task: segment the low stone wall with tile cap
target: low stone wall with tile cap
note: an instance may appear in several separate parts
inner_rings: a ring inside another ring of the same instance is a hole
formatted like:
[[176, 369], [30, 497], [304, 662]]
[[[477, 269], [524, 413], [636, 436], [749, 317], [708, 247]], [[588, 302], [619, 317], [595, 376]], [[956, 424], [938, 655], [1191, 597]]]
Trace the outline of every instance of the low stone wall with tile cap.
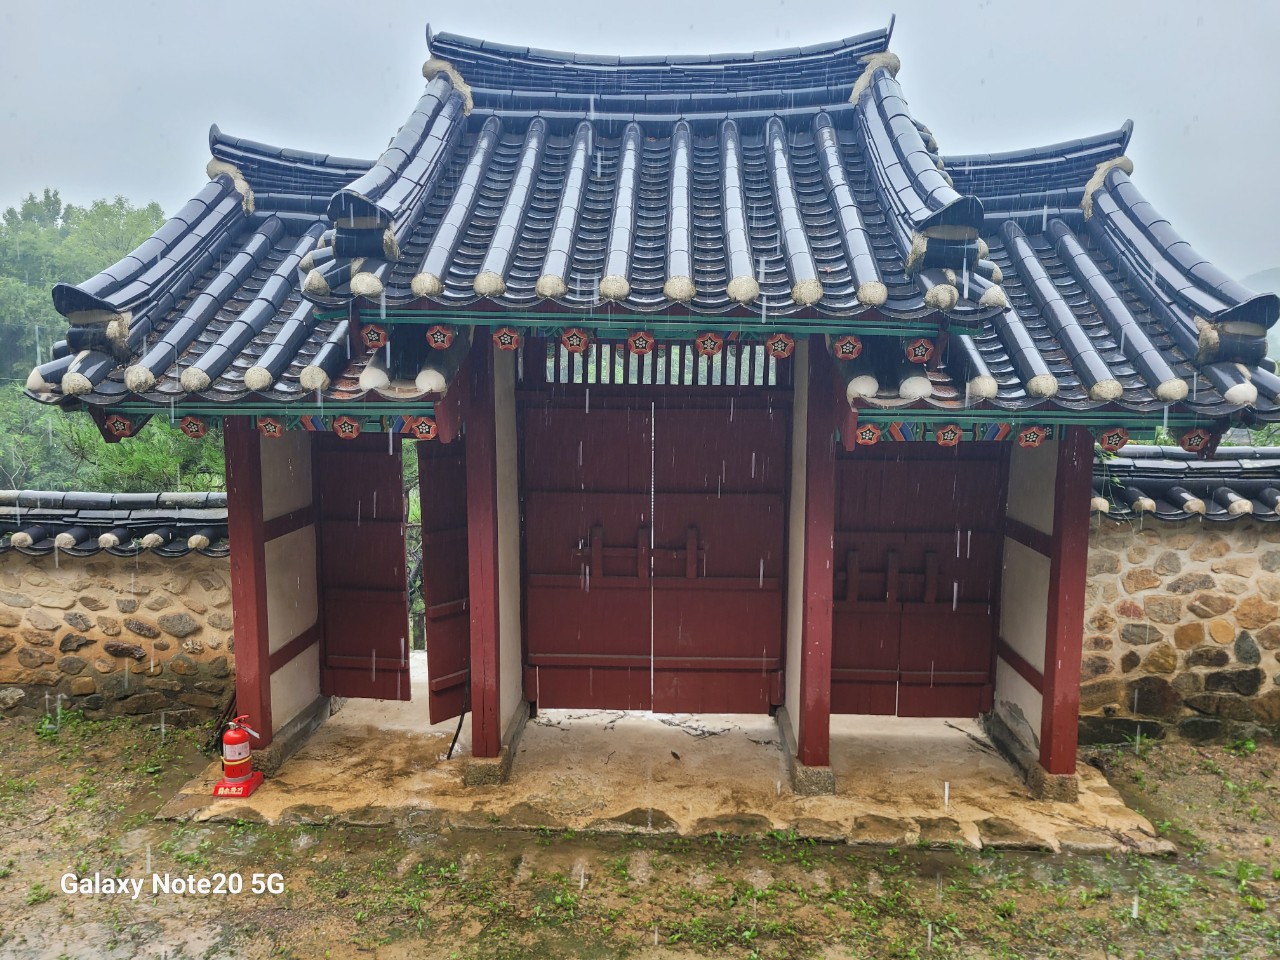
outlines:
[[1208, 524], [1201, 520], [1130, 522], [1094, 517], [1090, 544], [1080, 710], [1082, 742], [1120, 742], [1138, 737], [1174, 735], [1192, 739], [1255, 737], [1280, 729], [1280, 526], [1243, 517], [1230, 524]]
[[181, 558], [117, 557], [105, 553], [83, 558], [60, 555], [32, 556], [13, 551], [0, 554], [0, 713], [10, 715], [55, 709], [60, 695], [63, 709], [80, 709], [91, 719], [122, 715], [160, 718], [175, 724], [203, 721], [220, 713], [234, 691], [234, 663], [228, 559], [192, 552]]

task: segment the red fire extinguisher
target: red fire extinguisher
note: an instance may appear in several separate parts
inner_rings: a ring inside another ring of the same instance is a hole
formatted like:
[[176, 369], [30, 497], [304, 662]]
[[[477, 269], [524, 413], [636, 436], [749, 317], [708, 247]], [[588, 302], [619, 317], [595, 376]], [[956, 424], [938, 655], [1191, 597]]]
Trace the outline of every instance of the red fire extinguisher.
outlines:
[[228, 722], [222, 737], [222, 758], [223, 778], [214, 786], [213, 797], [249, 797], [263, 781], [263, 772], [252, 770], [252, 758], [250, 738], [260, 739], [259, 735], [246, 722], [249, 716], [241, 715]]

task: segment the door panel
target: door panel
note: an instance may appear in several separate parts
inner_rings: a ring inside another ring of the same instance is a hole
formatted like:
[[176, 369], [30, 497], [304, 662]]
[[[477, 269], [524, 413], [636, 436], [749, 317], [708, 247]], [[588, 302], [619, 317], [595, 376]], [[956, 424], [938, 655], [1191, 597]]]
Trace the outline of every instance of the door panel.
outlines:
[[326, 695], [401, 700], [410, 700], [407, 648], [408, 612], [405, 561], [404, 503], [399, 436], [393, 439], [390, 454], [384, 434], [364, 434], [348, 440], [325, 434], [316, 434], [314, 454], [318, 493], [317, 513], [323, 583], [324, 636], [322, 686]]
[[459, 716], [464, 710], [470, 670], [470, 632], [466, 476], [463, 438], [459, 438], [448, 444], [420, 440], [417, 444], [423, 549], [422, 560], [422, 591], [425, 611], [428, 670], [428, 711], [431, 724]]

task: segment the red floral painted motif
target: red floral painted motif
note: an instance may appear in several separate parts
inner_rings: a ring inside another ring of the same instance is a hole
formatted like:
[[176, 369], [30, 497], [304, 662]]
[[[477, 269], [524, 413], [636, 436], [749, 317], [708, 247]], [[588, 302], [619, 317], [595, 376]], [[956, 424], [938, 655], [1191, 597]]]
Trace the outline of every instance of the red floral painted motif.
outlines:
[[906, 346], [905, 351], [906, 358], [912, 363], [921, 364], [928, 362], [934, 353], [934, 344], [931, 340], [924, 338], [919, 338]]
[[1038, 425], [1025, 427], [1018, 432], [1017, 439], [1018, 445], [1023, 448], [1035, 448], [1040, 446], [1048, 437], [1048, 431], [1044, 426]]
[[1202, 428], [1193, 428], [1183, 433], [1179, 441], [1180, 447], [1188, 452], [1199, 453], [1209, 446], [1212, 436], [1208, 431]]
[[773, 358], [786, 358], [791, 356], [794, 350], [795, 344], [794, 338], [788, 334], [780, 332], [768, 338], [766, 345], [768, 355]]
[[359, 435], [361, 431], [361, 425], [359, 421], [347, 415], [342, 415], [335, 419], [333, 425], [333, 431], [340, 437], [344, 439], [353, 439]]
[[118, 413], [112, 413], [107, 416], [105, 423], [106, 430], [114, 436], [119, 438], [132, 436], [134, 431], [134, 423], [130, 418]]
[[656, 339], [646, 332], [642, 331], [638, 331], [630, 335], [627, 339], [628, 346], [631, 352], [640, 355], [650, 354], [656, 346]]
[[851, 334], [841, 336], [835, 340], [832, 346], [833, 355], [838, 359], [847, 361], [855, 359], [862, 353], [863, 343], [858, 336]]
[[696, 337], [694, 343], [697, 353], [701, 356], [709, 357], [717, 355], [722, 351], [725, 340], [720, 334], [713, 331], [709, 331], [700, 334]]
[[1129, 442], [1129, 434], [1126, 428], [1120, 427], [1115, 427], [1104, 430], [1097, 440], [1103, 450], [1110, 453], [1116, 453]]
[[520, 344], [520, 333], [513, 328], [504, 326], [492, 332], [492, 337], [493, 343], [498, 350], [507, 351], [512, 351], [517, 350]]
[[433, 418], [425, 416], [405, 417], [405, 423], [403, 432], [414, 437], [419, 440], [434, 440], [437, 435], [437, 424]]
[[189, 415], [182, 418], [179, 425], [179, 429], [187, 436], [193, 439], [199, 439], [203, 437], [207, 434], [208, 426], [204, 420], [196, 416]]
[[581, 329], [576, 327], [572, 327], [565, 330], [562, 335], [561, 340], [562, 344], [566, 350], [572, 353], [581, 353], [585, 351], [589, 343], [589, 337], [587, 333]]
[[881, 438], [881, 431], [879, 427], [871, 423], [858, 425], [855, 432], [855, 440], [858, 445], [873, 445], [878, 443]]
[[935, 428], [934, 433], [935, 440], [940, 446], [951, 447], [958, 445], [963, 437], [963, 430], [959, 425], [953, 424], [947, 424]]
[[376, 324], [368, 324], [361, 328], [361, 338], [367, 349], [376, 350], [387, 346], [390, 339], [386, 329]]
[[449, 348], [452, 344], [454, 340], [454, 331], [449, 327], [440, 324], [436, 324], [427, 329], [426, 336], [427, 341], [433, 349], [442, 350]]
[[275, 438], [281, 437], [285, 431], [282, 423], [277, 418], [269, 417], [259, 417], [257, 420], [257, 426], [259, 431], [264, 437]]

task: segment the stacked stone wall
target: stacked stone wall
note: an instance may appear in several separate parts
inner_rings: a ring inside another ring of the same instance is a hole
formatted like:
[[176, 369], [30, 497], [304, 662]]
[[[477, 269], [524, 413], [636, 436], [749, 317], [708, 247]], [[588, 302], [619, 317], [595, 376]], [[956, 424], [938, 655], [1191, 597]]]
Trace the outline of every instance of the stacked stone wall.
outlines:
[[233, 637], [227, 561], [193, 553], [183, 558], [120, 558], [101, 553], [87, 559], [56, 555], [33, 557], [10, 551], [0, 556], [0, 713], [46, 712], [47, 707], [82, 710], [90, 718], [127, 715], [159, 718], [162, 712], [170, 723], [195, 722], [218, 715], [234, 691]]
[[1126, 523], [1095, 519], [1090, 543], [1081, 692], [1081, 740], [1098, 742], [1171, 734], [1192, 739], [1259, 736], [1280, 728], [1280, 525], [1243, 518], [1223, 524], [1198, 521]]

